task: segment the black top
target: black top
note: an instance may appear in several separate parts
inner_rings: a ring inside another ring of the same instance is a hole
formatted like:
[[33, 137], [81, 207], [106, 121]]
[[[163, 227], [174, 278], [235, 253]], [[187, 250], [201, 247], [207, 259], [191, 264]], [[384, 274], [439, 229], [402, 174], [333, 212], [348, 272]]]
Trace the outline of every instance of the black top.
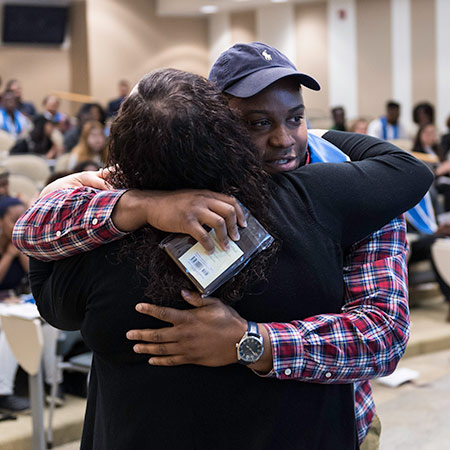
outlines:
[[10, 266], [3, 278], [0, 282], [0, 290], [14, 289], [18, 288], [26, 274], [18, 257], [15, 257], [12, 261]]
[[[188, 365], [176, 367], [157, 367], [148, 365], [148, 355], [137, 355], [132, 350], [133, 343], [124, 337], [129, 329], [163, 327], [167, 324], [136, 312], [134, 306], [144, 299], [143, 290], [145, 283], [137, 277], [134, 261], [117, 264], [115, 254], [121, 243], [112, 243], [87, 253], [54, 263], [31, 262], [31, 283], [41, 314], [52, 325], [66, 329], [81, 329], [84, 339], [95, 353], [82, 444], [82, 449], [155, 449], [180, 450], [241, 449], [262, 450], [297, 449], [314, 450], [357, 449], [352, 384], [319, 384], [259, 377], [249, 369], [238, 364], [217, 368]], [[266, 282], [254, 287], [234, 307], [244, 318], [257, 322], [285, 322], [324, 313], [340, 313], [343, 300], [343, 252], [353, 243], [369, 234], [414, 205], [427, 190], [432, 180], [430, 171], [411, 156], [387, 143], [372, 138], [329, 131], [324, 137], [346, 152], [354, 160], [371, 158], [357, 163], [318, 164], [302, 167], [292, 172], [273, 176], [271, 180], [272, 199], [271, 208], [277, 223], [277, 233], [283, 243]]]
[[443, 159], [447, 159], [447, 156], [450, 151], [450, 133], [446, 133], [448, 134], [443, 135], [441, 141], [441, 146], [443, 150]]

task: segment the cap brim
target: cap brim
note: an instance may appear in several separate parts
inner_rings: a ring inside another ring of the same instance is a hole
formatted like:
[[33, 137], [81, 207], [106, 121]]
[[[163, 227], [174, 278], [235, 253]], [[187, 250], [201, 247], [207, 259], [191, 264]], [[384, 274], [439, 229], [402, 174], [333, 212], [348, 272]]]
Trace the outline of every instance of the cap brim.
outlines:
[[285, 67], [268, 67], [253, 73], [239, 80], [223, 91], [238, 98], [247, 98], [257, 94], [273, 83], [285, 77], [296, 77], [298, 80], [300, 85], [302, 85], [313, 90], [320, 90], [320, 86], [318, 82], [310, 76]]

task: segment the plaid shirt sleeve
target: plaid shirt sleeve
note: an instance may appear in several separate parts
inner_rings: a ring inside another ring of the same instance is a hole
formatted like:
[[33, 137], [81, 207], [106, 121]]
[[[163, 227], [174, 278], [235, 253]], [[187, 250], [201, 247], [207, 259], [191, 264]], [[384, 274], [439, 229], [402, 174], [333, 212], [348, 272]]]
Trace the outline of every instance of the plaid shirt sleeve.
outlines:
[[409, 317], [407, 287], [407, 268], [406, 257], [408, 250], [406, 239], [406, 226], [403, 218], [398, 218], [364, 240], [354, 245], [344, 263], [345, 303], [340, 314], [324, 314], [288, 323], [266, 323], [270, 336], [273, 354], [273, 370], [265, 376], [321, 383], [346, 383], [370, 379], [392, 373], [405, 350], [409, 335]]
[[113, 209], [125, 190], [107, 191], [99, 191], [89, 187], [82, 187], [74, 189], [65, 189], [52, 192], [43, 197], [30, 207], [16, 223], [13, 233], [13, 244], [25, 254], [40, 260], [45, 261], [61, 259], [82, 252], [91, 250], [101, 245], [120, 238], [127, 234], [117, 229], [111, 219]]

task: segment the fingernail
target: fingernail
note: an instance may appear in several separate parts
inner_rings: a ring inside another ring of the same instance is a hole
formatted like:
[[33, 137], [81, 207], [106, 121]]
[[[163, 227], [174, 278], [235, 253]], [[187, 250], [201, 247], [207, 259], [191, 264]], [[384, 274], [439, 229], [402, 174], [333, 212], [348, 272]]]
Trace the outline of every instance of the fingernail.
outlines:
[[189, 298], [190, 296], [190, 292], [187, 290], [183, 289], [181, 292], [183, 296]]
[[247, 227], [247, 222], [248, 221], [244, 220], [243, 225], [244, 228]]
[[126, 337], [129, 339], [134, 339], [134, 335], [133, 332], [130, 331], [126, 333]]
[[154, 364], [153, 358], [150, 358], [148, 362], [150, 363], [148, 364]]
[[139, 346], [137, 345], [136, 344], [133, 348], [133, 349], [135, 353], [139, 353]]
[[234, 240], [236, 241], [240, 240], [240, 235], [238, 231], [236, 229], [233, 234], [234, 236]]
[[143, 310], [143, 305], [141, 304], [137, 304], [136, 306], [136, 310], [140, 312], [144, 311]]

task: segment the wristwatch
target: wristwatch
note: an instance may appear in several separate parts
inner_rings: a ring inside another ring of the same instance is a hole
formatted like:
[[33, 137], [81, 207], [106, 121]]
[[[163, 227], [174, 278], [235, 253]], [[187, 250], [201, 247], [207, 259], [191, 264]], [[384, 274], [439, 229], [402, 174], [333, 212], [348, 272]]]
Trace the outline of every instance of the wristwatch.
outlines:
[[257, 323], [248, 320], [248, 329], [238, 343], [236, 343], [237, 353], [237, 359], [239, 364], [248, 365], [257, 362], [263, 354], [264, 350], [263, 340], [262, 336], [259, 332]]

